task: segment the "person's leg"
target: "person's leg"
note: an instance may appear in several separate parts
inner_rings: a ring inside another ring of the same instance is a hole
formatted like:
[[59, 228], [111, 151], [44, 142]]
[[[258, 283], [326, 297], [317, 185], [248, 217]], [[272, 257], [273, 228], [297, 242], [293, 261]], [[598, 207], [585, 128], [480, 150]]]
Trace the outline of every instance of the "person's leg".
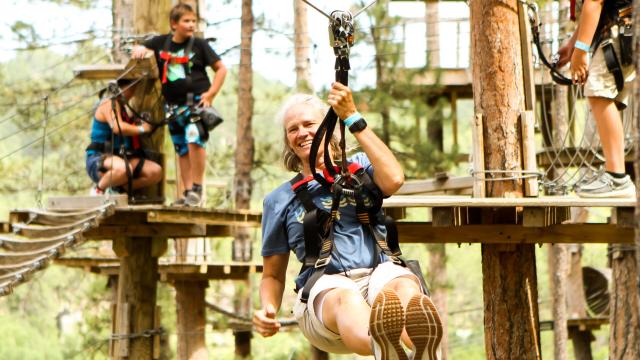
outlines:
[[[132, 183], [133, 189], [137, 189], [149, 186], [158, 183], [162, 178], [162, 169], [160, 165], [147, 159], [144, 163], [139, 175]], [[133, 159], [130, 164], [132, 169], [136, 169], [135, 168], [139, 162], [139, 159]]]
[[202, 185], [204, 176], [206, 160], [206, 149], [200, 145], [196, 143], [188, 143], [189, 153], [189, 161], [192, 184], [194, 183], [197, 184]]
[[617, 173], [625, 173], [624, 144], [624, 133], [623, 126], [620, 114], [613, 100], [601, 97], [589, 97], [588, 99], [596, 122], [605, 158], [605, 169], [610, 172]]
[[104, 160], [102, 165], [107, 171], [103, 173], [98, 184], [99, 188], [106, 189], [110, 187], [114, 187], [122, 185], [127, 183], [127, 176], [125, 167], [125, 163], [123, 159], [117, 156], [107, 156]]
[[359, 291], [353, 289], [335, 288], [322, 293], [315, 299], [314, 304], [322, 303], [322, 320], [325, 326], [330, 330], [340, 335], [342, 340], [347, 347], [354, 352], [360, 355], [372, 355], [371, 343], [371, 339], [368, 332], [369, 328], [369, 318], [371, 309]]
[[190, 153], [186, 151], [184, 155], [179, 155], [178, 161], [180, 176], [185, 190], [190, 190], [193, 185], [191, 166]]

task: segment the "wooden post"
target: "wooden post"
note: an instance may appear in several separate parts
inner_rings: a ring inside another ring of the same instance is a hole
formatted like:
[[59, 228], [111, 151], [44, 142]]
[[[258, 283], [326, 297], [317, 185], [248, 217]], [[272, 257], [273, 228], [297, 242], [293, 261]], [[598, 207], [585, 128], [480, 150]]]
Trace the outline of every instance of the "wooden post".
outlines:
[[474, 180], [473, 187], [473, 197], [479, 198], [485, 197], [485, 178], [484, 169], [485, 171], [483, 128], [483, 118], [482, 114], [476, 114], [472, 123], [472, 150], [473, 170], [475, 173], [473, 176]]
[[[634, 89], [634, 98], [635, 114], [634, 118], [635, 126], [634, 143], [638, 144], [640, 140], [640, 116], [638, 116], [640, 105], [640, 77], [636, 75], [640, 74], [640, 61], [638, 58], [637, 54], [640, 54], [640, 25], [640, 2], [636, 0], [633, 4], [634, 28], [634, 48], [636, 56], [635, 58], [636, 78]], [[637, 270], [640, 271], [640, 198], [636, 189], [636, 202], [634, 231], [635, 235], [636, 261]], [[635, 184], [637, 189], [640, 189], [640, 150], [636, 145], [634, 167], [635, 171]], [[640, 288], [637, 288], [637, 296], [640, 297]], [[636, 305], [640, 308], [640, 304]]]
[[204, 360], [208, 359], [208, 353], [205, 341], [206, 316], [205, 301], [205, 292], [208, 285], [208, 281], [176, 281], [174, 285], [176, 292], [178, 345], [177, 343], [177, 358], [182, 360]]
[[[473, 83], [475, 114], [483, 114], [484, 164], [487, 170], [512, 171], [517, 174], [521, 172], [521, 137], [518, 125], [518, 114], [525, 109], [522, 51], [519, 33], [506, 30], [519, 28], [519, 2], [515, 0], [500, 1], [496, 0], [470, 0]], [[535, 251], [534, 245], [503, 245], [482, 245], [483, 287], [485, 316], [484, 327], [486, 354], [488, 359], [540, 359]], [[522, 197], [522, 181], [493, 181], [487, 183], [486, 195], [490, 197]], [[487, 224], [515, 223], [515, 209], [496, 210], [488, 209], [482, 213], [482, 222]]]
[[440, 66], [440, 46], [439, 41], [440, 37], [439, 22], [439, 1], [425, 1], [426, 25], [426, 42], [427, 56], [426, 63], [428, 68], [433, 69], [438, 69]]
[[[153, 238], [128, 238], [114, 240], [114, 250], [120, 259], [120, 265], [118, 279], [118, 296], [116, 326], [116, 334], [122, 335], [131, 334], [141, 334], [146, 331], [155, 329], [156, 295], [158, 271], [158, 254], [153, 254]], [[121, 359], [127, 358], [135, 359], [151, 359], [153, 354], [153, 339], [149, 337], [133, 337], [119, 341], [114, 359]]]

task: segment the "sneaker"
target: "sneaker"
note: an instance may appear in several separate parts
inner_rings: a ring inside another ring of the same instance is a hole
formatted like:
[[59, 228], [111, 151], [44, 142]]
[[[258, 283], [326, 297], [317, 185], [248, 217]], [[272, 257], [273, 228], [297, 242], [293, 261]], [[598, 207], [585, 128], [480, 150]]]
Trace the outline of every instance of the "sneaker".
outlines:
[[393, 290], [385, 289], [380, 292], [376, 297], [372, 305], [369, 326], [369, 331], [371, 335], [374, 355], [376, 360], [409, 360], [400, 342], [400, 337], [404, 327], [405, 318], [403, 307], [398, 296]]
[[606, 172], [603, 172], [602, 174], [591, 182], [578, 187], [576, 194], [581, 197], [588, 198], [618, 198], [635, 197], [636, 193], [635, 186], [629, 175], [619, 179], [612, 176]]
[[200, 207], [202, 201], [201, 197], [197, 192], [193, 191], [188, 191], [185, 198], [185, 204], [186, 206], [195, 207]]
[[413, 360], [436, 360], [438, 348], [443, 336], [443, 329], [442, 322], [435, 306], [428, 296], [421, 294], [416, 294], [410, 300], [407, 306], [406, 313], [406, 331], [415, 348]]
[[186, 206], [186, 199], [184, 198], [179, 198], [170, 204], [170, 206], [178, 207], [182, 207]]
[[98, 188], [95, 184], [91, 187], [89, 195], [92, 196], [99, 196], [104, 195], [104, 191], [103, 190]]

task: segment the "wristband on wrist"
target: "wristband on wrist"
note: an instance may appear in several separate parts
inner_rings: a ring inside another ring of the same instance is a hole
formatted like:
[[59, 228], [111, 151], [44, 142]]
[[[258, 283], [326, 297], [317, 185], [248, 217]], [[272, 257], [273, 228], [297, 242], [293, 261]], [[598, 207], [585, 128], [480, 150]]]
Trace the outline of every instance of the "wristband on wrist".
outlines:
[[144, 129], [143, 125], [138, 125], [137, 127], [139, 131], [139, 134], [143, 134], [145, 133], [145, 129]]
[[353, 134], [357, 133], [363, 130], [367, 127], [367, 124], [363, 117], [361, 117], [354, 122], [353, 122], [351, 126], [349, 126], [349, 131]]
[[589, 45], [585, 43], [580, 41], [576, 41], [575, 45], [574, 46], [575, 48], [583, 51], [588, 53], [590, 50], [590, 45]]
[[362, 116], [359, 112], [355, 112], [355, 113], [343, 120], [344, 123], [346, 127], [349, 127], [358, 120], [362, 118]]

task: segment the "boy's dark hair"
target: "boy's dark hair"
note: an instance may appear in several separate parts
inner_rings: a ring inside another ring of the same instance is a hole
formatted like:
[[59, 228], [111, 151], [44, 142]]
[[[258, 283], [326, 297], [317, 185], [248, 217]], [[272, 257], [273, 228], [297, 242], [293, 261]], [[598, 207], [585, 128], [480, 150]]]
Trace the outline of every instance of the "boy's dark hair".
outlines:
[[185, 14], [190, 13], [195, 14], [195, 12], [193, 8], [189, 5], [184, 3], [179, 3], [172, 8], [169, 15], [169, 18], [171, 22], [175, 22], [177, 23]]

